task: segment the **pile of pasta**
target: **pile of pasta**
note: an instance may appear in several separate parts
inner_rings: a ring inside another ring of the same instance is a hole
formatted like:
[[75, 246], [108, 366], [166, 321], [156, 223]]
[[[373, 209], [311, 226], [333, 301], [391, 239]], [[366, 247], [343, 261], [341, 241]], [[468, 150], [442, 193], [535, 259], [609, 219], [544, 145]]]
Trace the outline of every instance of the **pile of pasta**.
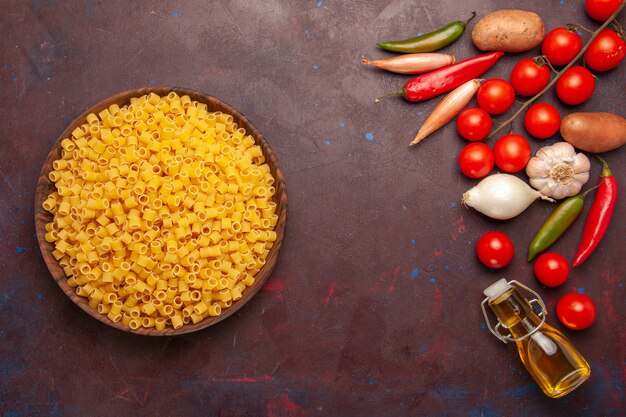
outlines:
[[113, 322], [120, 322], [132, 329], [151, 328], [162, 330], [169, 326], [178, 329], [188, 323], [197, 323], [210, 316], [217, 316], [241, 297], [246, 288], [252, 285], [277, 237], [274, 228], [277, 222], [274, 180], [261, 149], [252, 136], [234, 122], [232, 115], [208, 111], [206, 104], [191, 100], [189, 96], [172, 92], [163, 97], [153, 93], [131, 99], [129, 104], [122, 107], [114, 104], [97, 114], [88, 114], [85, 122], [61, 142], [62, 157], [54, 162], [49, 177], [56, 187], [43, 204], [44, 209], [53, 214], [53, 220], [47, 224], [45, 239], [54, 245], [53, 255], [65, 272], [68, 284], [95, 309]]

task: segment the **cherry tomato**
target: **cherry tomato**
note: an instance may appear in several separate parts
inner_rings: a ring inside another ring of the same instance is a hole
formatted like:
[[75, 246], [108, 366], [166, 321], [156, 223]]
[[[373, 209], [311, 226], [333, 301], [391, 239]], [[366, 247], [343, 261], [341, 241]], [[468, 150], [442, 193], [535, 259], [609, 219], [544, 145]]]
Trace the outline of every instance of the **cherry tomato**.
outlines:
[[500, 269], [508, 265], [512, 260], [514, 253], [514, 247], [512, 242], [508, 236], [500, 232], [489, 232], [481, 236], [476, 245], [476, 252], [479, 259], [484, 265], [490, 268]]
[[546, 139], [556, 134], [560, 126], [560, 116], [558, 110], [553, 106], [547, 103], [541, 102], [532, 105], [525, 115], [524, 122], [527, 131], [534, 137], [541, 139]]
[[490, 79], [482, 84], [477, 93], [477, 100], [479, 106], [490, 114], [501, 114], [507, 111], [513, 103], [515, 98], [515, 92], [512, 85], [504, 79]]
[[518, 62], [514, 67], [511, 73], [511, 83], [516, 93], [522, 96], [534, 96], [548, 85], [550, 78], [550, 71], [547, 65], [541, 65], [535, 62], [533, 58], [525, 58]]
[[465, 146], [459, 155], [458, 163], [461, 170], [468, 178], [481, 178], [487, 175], [492, 170], [494, 163], [494, 154], [489, 146], [481, 142], [471, 143]]
[[622, 2], [624, 0], [585, 0], [585, 8], [588, 15], [593, 19], [599, 21], [605, 21], [612, 15]]
[[570, 268], [566, 258], [559, 254], [551, 252], [546, 252], [538, 257], [534, 264], [534, 273], [538, 280], [544, 285], [550, 287], [556, 287], [562, 285], [567, 279], [570, 273]]
[[463, 111], [457, 118], [457, 130], [462, 137], [470, 141], [478, 141], [484, 139], [490, 132], [493, 123], [491, 118], [487, 112], [480, 108], [469, 108]]
[[544, 39], [542, 45], [542, 54], [546, 56], [551, 64], [557, 66], [567, 65], [580, 51], [582, 47], [582, 39], [577, 33], [561, 27], [554, 29], [547, 34]]
[[517, 172], [523, 169], [529, 161], [531, 153], [530, 147], [527, 140], [522, 136], [515, 134], [508, 134], [497, 140], [494, 146], [494, 155], [496, 165], [502, 170], [509, 173]]
[[614, 30], [602, 30], [590, 45], [584, 55], [584, 59], [587, 66], [593, 70], [602, 72], [610, 70], [618, 66], [622, 61], [626, 53], [626, 48], [624, 40]]
[[585, 68], [581, 66], [573, 66], [566, 71], [556, 83], [556, 89], [557, 95], [564, 103], [572, 105], [577, 105], [582, 103], [589, 99], [593, 94], [595, 87], [595, 80], [592, 74]]
[[559, 299], [556, 308], [556, 314], [561, 323], [572, 330], [582, 330], [588, 328], [595, 321], [596, 315], [596, 308], [594, 302], [587, 296], [580, 293], [574, 292], [565, 295]]

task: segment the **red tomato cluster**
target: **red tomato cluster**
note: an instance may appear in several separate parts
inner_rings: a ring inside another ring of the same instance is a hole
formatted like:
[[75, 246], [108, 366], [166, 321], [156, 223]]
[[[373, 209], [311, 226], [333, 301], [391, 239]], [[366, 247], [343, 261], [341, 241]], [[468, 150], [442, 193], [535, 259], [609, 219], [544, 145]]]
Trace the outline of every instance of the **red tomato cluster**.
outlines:
[[[476, 94], [478, 107], [465, 109], [457, 118], [457, 129], [459, 134], [468, 141], [480, 141], [488, 137], [493, 125], [491, 116], [506, 113], [515, 101], [515, 95], [526, 96], [534, 96], [546, 88], [550, 81], [550, 65], [561, 66], [569, 64], [581, 51], [583, 42], [574, 25], [554, 29], [545, 36], [541, 49], [543, 57], [521, 59], [513, 68], [510, 75], [510, 82], [500, 78], [490, 79], [482, 84]], [[515, 134], [501, 136], [492, 149], [487, 144], [469, 144], [461, 152], [458, 161], [461, 172], [472, 179], [483, 178], [491, 172], [494, 164], [502, 171], [510, 173], [518, 172], [524, 169], [530, 158], [531, 151], [528, 141], [522, 136]], [[606, 71], [614, 68], [620, 64], [626, 54], [626, 45], [621, 36], [612, 30], [604, 30], [598, 34], [584, 54], [585, 64], [594, 71]], [[556, 83], [555, 89], [558, 97], [563, 103], [570, 105], [582, 104], [592, 96], [595, 90], [595, 76], [584, 66], [572, 66], [563, 73]], [[547, 103], [540, 102], [531, 106], [525, 114], [524, 125], [528, 134], [537, 139], [546, 139], [554, 136], [559, 131], [561, 119], [559, 112], [555, 107]], [[623, 0], [586, 0], [586, 9], [592, 18], [605, 21], [617, 8]]]
[[[459, 156], [458, 162], [461, 172], [470, 178], [476, 179], [484, 177], [490, 173], [495, 162], [499, 169], [508, 172], [517, 172], [523, 169], [530, 158], [530, 147], [526, 139], [518, 135], [505, 135], [496, 142], [493, 150], [487, 145], [483, 143], [473, 143], [464, 147]], [[469, 108], [462, 112], [457, 119], [457, 130], [462, 137], [470, 141], [480, 141], [487, 137], [493, 124], [490, 114], [500, 114], [505, 112], [513, 105], [515, 98], [515, 87], [504, 79], [490, 79], [481, 85], [477, 93], [478, 108]], [[521, 84], [526, 84], [522, 80]]]
[[503, 136], [496, 141], [493, 150], [486, 144], [477, 142], [469, 144], [464, 147], [459, 155], [458, 162], [461, 172], [470, 178], [475, 179], [483, 178], [489, 174], [494, 166], [494, 162], [497, 167], [504, 172], [513, 173], [521, 171], [525, 167], [529, 160], [531, 155], [531, 150], [528, 142], [524, 137], [514, 134], [509, 134]]

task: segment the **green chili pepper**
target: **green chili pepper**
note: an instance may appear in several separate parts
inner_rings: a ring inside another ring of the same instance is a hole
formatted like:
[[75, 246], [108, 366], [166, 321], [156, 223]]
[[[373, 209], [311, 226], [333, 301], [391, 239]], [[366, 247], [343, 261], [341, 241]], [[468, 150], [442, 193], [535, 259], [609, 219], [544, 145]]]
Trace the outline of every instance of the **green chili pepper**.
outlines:
[[569, 227], [581, 213], [584, 205], [584, 195], [578, 195], [570, 197], [562, 202], [553, 212], [539, 230], [529, 245], [528, 258], [529, 262], [539, 253], [549, 248]]
[[472, 16], [464, 22], [460, 21], [456, 21], [449, 24], [438, 30], [425, 34], [411, 38], [399, 41], [393, 41], [377, 43], [379, 47], [385, 50], [397, 52], [408, 53], [434, 52], [450, 44], [459, 38], [464, 32], [465, 28], [469, 21], [475, 17], [476, 13], [472, 11]]

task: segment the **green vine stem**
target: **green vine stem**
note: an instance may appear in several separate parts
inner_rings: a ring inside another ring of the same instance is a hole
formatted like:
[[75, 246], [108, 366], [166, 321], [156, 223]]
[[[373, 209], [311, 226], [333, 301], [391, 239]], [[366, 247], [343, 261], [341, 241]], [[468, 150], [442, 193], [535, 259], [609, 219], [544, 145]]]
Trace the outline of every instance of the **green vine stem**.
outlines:
[[560, 77], [580, 59], [589, 47], [598, 34], [614, 21], [626, 4], [624, 1], [607, 20], [592, 34], [590, 38], [581, 50], [570, 63], [566, 65], [544, 89], [528, 100], [509, 118], [503, 122], [494, 130], [489, 134], [487, 138], [491, 138], [493, 136], [505, 126], [511, 123], [531, 104], [538, 99], [556, 83]]

